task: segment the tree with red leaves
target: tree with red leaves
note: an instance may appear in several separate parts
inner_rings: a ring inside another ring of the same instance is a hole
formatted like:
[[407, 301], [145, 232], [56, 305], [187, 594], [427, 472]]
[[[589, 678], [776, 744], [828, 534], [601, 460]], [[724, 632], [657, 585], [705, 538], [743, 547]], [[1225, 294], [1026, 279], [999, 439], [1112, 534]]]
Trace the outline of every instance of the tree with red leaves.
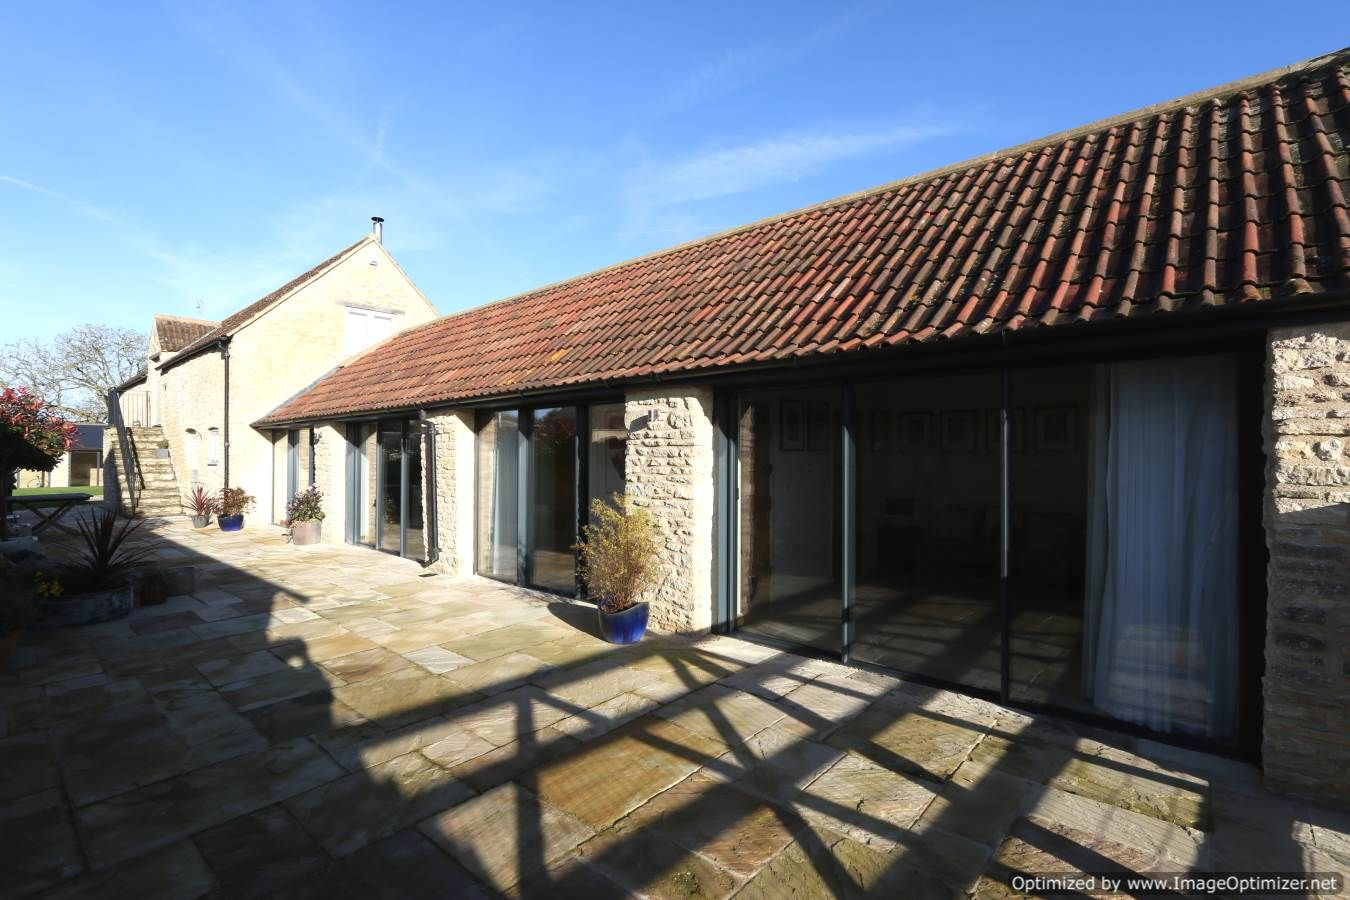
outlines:
[[8, 501], [17, 471], [21, 469], [51, 471], [75, 440], [77, 426], [60, 413], [57, 408], [20, 386], [0, 391], [0, 538], [7, 534]]

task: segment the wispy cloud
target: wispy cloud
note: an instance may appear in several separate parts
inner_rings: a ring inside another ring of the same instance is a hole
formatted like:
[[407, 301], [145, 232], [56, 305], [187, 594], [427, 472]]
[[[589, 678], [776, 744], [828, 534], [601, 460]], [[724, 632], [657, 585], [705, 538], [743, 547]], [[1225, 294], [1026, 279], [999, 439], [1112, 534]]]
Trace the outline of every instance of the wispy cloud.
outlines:
[[946, 134], [952, 129], [934, 125], [917, 125], [853, 132], [791, 133], [737, 146], [714, 148], [683, 158], [663, 163], [650, 163], [640, 167], [629, 176], [626, 193], [632, 204], [647, 208], [669, 207], [742, 193], [774, 184], [796, 181], [816, 173], [836, 162], [902, 146]]
[[0, 174], [0, 183], [5, 183], [35, 193], [55, 199], [73, 207], [82, 214], [109, 224], [122, 224], [114, 216], [99, 207], [80, 201], [61, 193], [22, 179], [8, 175]]
[[814, 53], [821, 51], [874, 16], [881, 8], [875, 4], [865, 3], [844, 10], [790, 40], [774, 42], [769, 41], [731, 48], [714, 57], [700, 61], [686, 74], [676, 80], [665, 95], [652, 104], [652, 110], [658, 115], [674, 113], [746, 88]]

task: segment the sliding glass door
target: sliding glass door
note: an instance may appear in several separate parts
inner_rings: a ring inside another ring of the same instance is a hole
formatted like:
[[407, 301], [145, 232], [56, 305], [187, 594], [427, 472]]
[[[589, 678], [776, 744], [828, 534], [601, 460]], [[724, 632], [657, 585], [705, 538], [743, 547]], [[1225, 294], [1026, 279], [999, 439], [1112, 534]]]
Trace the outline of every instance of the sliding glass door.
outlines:
[[1237, 427], [1239, 358], [1218, 355], [906, 378], [740, 392], [724, 416], [733, 529], [724, 543], [735, 562], [726, 581], [728, 623], [742, 634], [881, 666], [1010, 701], [1110, 718], [1158, 732], [1229, 744], [1239, 736], [1240, 630], [1238, 447], [1257, 439]]
[[856, 659], [974, 688], [1000, 689], [1001, 622], [999, 560], [1000, 471], [997, 411], [1001, 388], [997, 373], [863, 383], [857, 386], [857, 581], [853, 601], [855, 636], [850, 651]]
[[819, 388], [787, 391], [758, 391], [744, 395], [740, 400], [739, 435], [741, 581], [736, 620], [739, 628], [749, 633], [833, 653], [840, 652], [842, 602], [840, 541], [839, 388]]
[[355, 423], [348, 428], [348, 541], [422, 561], [428, 557], [424, 531], [424, 510], [422, 432], [418, 420], [383, 420], [377, 423]]
[[587, 406], [559, 406], [519, 410], [485, 411], [478, 416], [476, 491], [476, 568], [479, 575], [569, 595], [578, 594], [575, 547], [581, 538], [591, 498], [622, 491], [627, 431], [621, 402]]
[[574, 406], [534, 410], [530, 435], [532, 481], [529, 532], [530, 538], [530, 584], [561, 593], [574, 593], [576, 589], [575, 545], [577, 541], [578, 508], [577, 503], [577, 411]]
[[518, 495], [520, 446], [519, 413], [514, 410], [492, 412], [481, 420], [477, 442], [477, 542], [476, 567], [479, 574], [497, 579], [515, 582], [518, 568], [517, 549], [519, 500]]

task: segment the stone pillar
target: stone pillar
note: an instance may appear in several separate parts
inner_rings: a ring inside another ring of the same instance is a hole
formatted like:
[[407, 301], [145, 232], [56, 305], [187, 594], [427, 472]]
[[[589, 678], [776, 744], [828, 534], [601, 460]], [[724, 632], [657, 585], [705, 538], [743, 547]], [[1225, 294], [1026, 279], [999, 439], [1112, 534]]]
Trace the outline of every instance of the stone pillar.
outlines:
[[[435, 464], [436, 482], [435, 508], [437, 539], [440, 550], [439, 560], [432, 566], [434, 571], [464, 575], [473, 574], [474, 522], [474, 460], [475, 438], [473, 411], [444, 410], [428, 417], [435, 429]], [[424, 499], [430, 496], [429, 490], [423, 490]]]
[[1350, 601], [1350, 323], [1282, 328], [1269, 333], [1266, 419], [1264, 423], [1267, 466], [1265, 529], [1269, 553], [1263, 759], [1267, 783], [1278, 790], [1350, 805]]
[[629, 431], [625, 467], [626, 488], [636, 504], [650, 511], [661, 538], [659, 584], [650, 595], [652, 627], [675, 632], [703, 632], [710, 629], [713, 619], [714, 593], [713, 543], [715, 514], [713, 392], [710, 388], [680, 386], [628, 392], [625, 404], [625, 419]]
[[313, 447], [314, 460], [315, 485], [324, 495], [323, 506], [325, 514], [322, 531], [323, 543], [345, 543], [347, 502], [345, 429], [341, 424], [324, 423], [312, 426], [319, 442]]

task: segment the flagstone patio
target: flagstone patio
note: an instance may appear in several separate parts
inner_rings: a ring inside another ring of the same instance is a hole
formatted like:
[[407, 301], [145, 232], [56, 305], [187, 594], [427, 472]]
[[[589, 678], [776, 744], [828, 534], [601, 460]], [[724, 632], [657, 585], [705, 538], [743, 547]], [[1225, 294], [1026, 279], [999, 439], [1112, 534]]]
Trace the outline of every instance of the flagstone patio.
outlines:
[[145, 531], [163, 564], [197, 566], [197, 590], [114, 623], [26, 633], [14, 673], [0, 677], [0, 896], [266, 897], [619, 897], [1013, 896], [1012, 872], [1134, 871], [1350, 871], [1350, 816], [1269, 795], [1250, 765], [1018, 712], [956, 694], [723, 637], [690, 640], [653, 634], [634, 648], [613, 647], [595, 637], [594, 609], [480, 579], [430, 575], [413, 563], [361, 548], [289, 546], [280, 529], [256, 525], [235, 536], [164, 520]]

